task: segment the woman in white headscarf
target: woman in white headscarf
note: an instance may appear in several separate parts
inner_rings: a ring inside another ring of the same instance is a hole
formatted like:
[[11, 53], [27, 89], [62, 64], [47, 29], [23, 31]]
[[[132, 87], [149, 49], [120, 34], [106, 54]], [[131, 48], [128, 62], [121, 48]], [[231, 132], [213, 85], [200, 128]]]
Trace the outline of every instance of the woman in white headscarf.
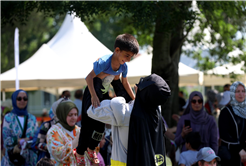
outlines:
[[221, 111], [219, 119], [219, 130], [221, 141], [221, 146], [223, 146], [224, 147], [219, 149], [225, 149], [220, 152], [228, 152], [223, 155], [219, 153], [219, 154], [221, 158], [221, 164], [224, 166], [240, 166], [243, 164], [242, 163], [246, 162], [246, 142], [245, 144], [246, 138], [246, 110], [245, 85], [241, 82], [237, 81], [232, 84], [230, 88], [230, 94], [231, 100], [230, 105], [229, 105], [223, 109]]

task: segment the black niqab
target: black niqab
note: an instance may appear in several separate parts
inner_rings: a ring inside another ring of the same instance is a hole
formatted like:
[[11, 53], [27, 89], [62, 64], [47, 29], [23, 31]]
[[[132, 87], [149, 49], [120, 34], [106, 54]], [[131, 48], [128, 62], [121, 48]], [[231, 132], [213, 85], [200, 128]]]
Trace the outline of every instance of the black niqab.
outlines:
[[159, 76], [155, 74], [153, 74], [140, 80], [136, 97], [133, 109], [131, 114], [129, 130], [128, 143], [127, 166], [156, 166], [154, 165], [162, 166], [166, 166], [165, 157], [164, 139], [163, 132], [163, 126], [162, 116], [158, 106], [164, 104], [168, 98], [171, 94], [171, 90], [165, 81]]

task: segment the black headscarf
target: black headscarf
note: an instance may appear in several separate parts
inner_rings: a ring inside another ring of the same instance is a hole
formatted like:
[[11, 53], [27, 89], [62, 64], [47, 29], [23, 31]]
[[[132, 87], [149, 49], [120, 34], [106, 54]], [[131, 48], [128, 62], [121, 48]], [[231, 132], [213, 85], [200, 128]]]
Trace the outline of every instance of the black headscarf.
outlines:
[[139, 84], [137, 84], [138, 88], [138, 90], [137, 94], [139, 97], [142, 103], [143, 104], [148, 108], [156, 109], [156, 107], [165, 103], [167, 99], [171, 94], [171, 91], [169, 87], [165, 81], [159, 76], [155, 74], [153, 74], [151, 75], [141, 79], [140, 80]]

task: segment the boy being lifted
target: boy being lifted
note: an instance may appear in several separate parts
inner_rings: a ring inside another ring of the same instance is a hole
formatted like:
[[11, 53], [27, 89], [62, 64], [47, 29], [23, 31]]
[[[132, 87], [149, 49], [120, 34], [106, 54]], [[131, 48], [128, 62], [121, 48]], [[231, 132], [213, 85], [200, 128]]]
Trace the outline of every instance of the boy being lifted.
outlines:
[[79, 142], [76, 155], [78, 164], [85, 165], [84, 153], [90, 159], [92, 163], [99, 163], [95, 149], [98, 145], [103, 135], [105, 127], [105, 124], [88, 117], [87, 110], [91, 105], [95, 108], [97, 108], [102, 100], [109, 99], [108, 90], [112, 81], [117, 85], [117, 81], [119, 81], [120, 75], [122, 72], [122, 82], [123, 86], [128, 94], [128, 98], [134, 100], [135, 96], [133, 92], [127, 79], [127, 70], [128, 72], [127, 64], [124, 62], [129, 62], [133, 56], [137, 54], [139, 50], [139, 45], [135, 37], [129, 34], [122, 34], [116, 37], [114, 48], [114, 53], [111, 55], [106, 55], [98, 59], [97, 61], [93, 63], [93, 69], [86, 78], [87, 86], [85, 90], [84, 95], [82, 109], [82, 116], [83, 118], [81, 122], [82, 124], [80, 135]]

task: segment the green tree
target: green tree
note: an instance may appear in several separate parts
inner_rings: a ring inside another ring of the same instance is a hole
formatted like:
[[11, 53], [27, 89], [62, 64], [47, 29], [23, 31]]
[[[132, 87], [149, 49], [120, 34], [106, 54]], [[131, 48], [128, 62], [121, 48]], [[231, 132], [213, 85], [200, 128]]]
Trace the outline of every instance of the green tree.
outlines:
[[[108, 2], [70, 1], [52, 2], [38, 1], [36, 2], [25, 2], [17, 5], [24, 5], [21, 9], [14, 7], [8, 11], [11, 15], [6, 15], [2, 14], [2, 23], [7, 23], [14, 19], [18, 19], [23, 21], [28, 17], [28, 12], [34, 8], [48, 15], [53, 15], [57, 13], [75, 12], [84, 22], [88, 22], [87, 26], [96, 22], [96, 16], [105, 16], [105, 18], [109, 18], [108, 23], [113, 19], [117, 25], [123, 25], [123, 30], [136, 36], [141, 45], [150, 44], [153, 46], [152, 72], [162, 76], [168, 83], [172, 91], [172, 94], [169, 100], [163, 107], [163, 114], [169, 125], [174, 125], [171, 122], [171, 115], [178, 112], [178, 84], [179, 80], [178, 73], [178, 64], [184, 43], [188, 43], [199, 48], [208, 43], [214, 47], [208, 47], [211, 57], [201, 57], [199, 50], [186, 50], [186, 53], [191, 55], [199, 61], [198, 65], [203, 71], [214, 67], [216, 63], [221, 64], [229, 61], [236, 63], [245, 60], [245, 53], [236, 57], [228, 57], [227, 54], [236, 48], [243, 50], [244, 46], [244, 37], [236, 38], [236, 33], [240, 32], [244, 33], [245, 21], [245, 2], [241, 1], [225, 2], [218, 1], [212, 2], [206, 2], [198, 1], [197, 6], [199, 10], [192, 10], [192, 1], [112, 1]], [[191, 37], [187, 37], [198, 20], [200, 29]], [[205, 29], [209, 29], [211, 36], [211, 40], [205, 42]], [[6, 2], [5, 6], [9, 6]]]
[[[19, 62], [20, 64], [29, 58], [40, 48], [42, 44], [48, 42], [56, 33], [59, 29], [66, 15], [57, 15], [53, 18], [54, 17], [44, 17], [44, 13], [34, 11], [30, 13], [29, 19], [24, 23], [19, 20], [15, 20], [12, 24], [7, 24], [1, 27], [1, 73], [2, 73], [14, 67], [15, 66], [14, 55], [14, 38], [15, 28], [18, 27], [19, 31]], [[11, 98], [12, 92], [6, 92], [6, 98]]]
[[58, 15], [54, 18], [50, 17], [46, 17], [40, 12], [33, 11], [31, 12], [28, 20], [23, 24], [17, 20], [12, 24], [8, 24], [1, 27], [1, 73], [2, 73], [14, 67], [15, 66], [14, 55], [14, 35], [16, 26], [19, 30], [19, 59], [21, 63], [29, 58], [40, 48], [42, 44], [48, 42], [56, 33], [59, 29], [63, 20], [64, 20], [65, 15]]
[[[178, 68], [178, 64], [180, 60], [180, 56], [182, 51], [188, 55], [198, 60], [197, 66], [203, 71], [211, 69], [217, 65], [221, 65], [227, 62], [231, 62], [236, 63], [245, 60], [245, 54], [242, 54], [237, 57], [231, 57], [227, 56], [229, 52], [233, 51], [236, 48], [243, 50], [245, 39], [236, 37], [237, 33], [245, 33], [244, 25], [245, 11], [237, 8], [239, 7], [244, 8], [245, 4], [241, 1], [236, 4], [232, 1], [223, 2], [219, 1], [209, 2], [211, 1], [197, 1], [197, 5], [198, 9], [192, 9], [192, 0], [188, 1], [167, 1], [161, 5], [161, 2], [155, 3], [146, 2], [146, 6], [139, 4], [140, 10], [136, 5], [136, 11], [129, 14], [116, 13], [118, 8], [107, 14], [108, 18], [102, 18], [102, 15], [97, 15], [97, 17], [92, 17], [96, 15], [91, 15], [91, 19], [85, 19], [88, 26], [90, 24], [102, 25], [102, 29], [110, 31], [116, 26], [121, 28], [120, 31], [116, 30], [115, 33], [111, 33], [114, 37], [118, 34], [124, 32], [130, 33], [135, 35], [141, 45], [149, 44], [153, 46], [152, 72], [161, 75], [170, 85], [173, 94], [167, 104], [163, 107], [164, 115], [167, 120], [168, 124], [171, 124], [171, 114], [177, 113], [178, 107]], [[196, 28], [200, 27], [197, 32], [191, 37], [187, 37], [194, 27], [194, 22], [199, 23]], [[181, 49], [185, 42], [194, 47], [193, 49], [183, 50]], [[209, 51], [209, 56], [203, 57], [200, 55], [204, 49]], [[139, 10], [148, 11], [156, 11], [156, 13], [144, 13]], [[211, 40], [206, 40], [206, 35], [210, 35]], [[99, 34], [103, 31], [98, 31], [95, 35]], [[139, 16], [135, 16], [136, 12], [140, 14]], [[162, 9], [167, 9], [164, 11], [158, 11]], [[92, 27], [92, 34], [95, 30]], [[97, 23], [99, 22], [104, 22], [101, 24]], [[209, 33], [204, 32], [209, 31]], [[103, 33], [105, 35], [108, 33]]]

